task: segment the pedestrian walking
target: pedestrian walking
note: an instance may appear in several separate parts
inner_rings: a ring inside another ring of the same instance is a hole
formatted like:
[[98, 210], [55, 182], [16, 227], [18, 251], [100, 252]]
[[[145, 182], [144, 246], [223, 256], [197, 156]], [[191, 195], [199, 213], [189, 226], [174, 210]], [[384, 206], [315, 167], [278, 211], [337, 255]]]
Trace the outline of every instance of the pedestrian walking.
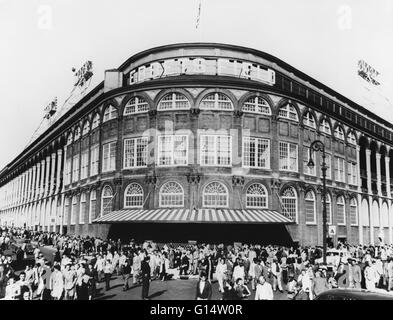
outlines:
[[148, 256], [142, 261], [141, 266], [142, 286], [142, 299], [144, 300], [148, 300], [149, 287], [150, 285], [151, 275], [150, 277], [151, 272], [149, 263], [150, 257]]

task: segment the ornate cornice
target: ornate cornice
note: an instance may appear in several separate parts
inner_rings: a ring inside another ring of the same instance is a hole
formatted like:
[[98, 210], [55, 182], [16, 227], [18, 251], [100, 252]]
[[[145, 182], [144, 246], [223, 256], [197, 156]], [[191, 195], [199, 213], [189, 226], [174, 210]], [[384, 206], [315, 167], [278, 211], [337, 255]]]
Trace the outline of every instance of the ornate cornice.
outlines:
[[149, 117], [153, 118], [154, 117], [157, 115], [157, 110], [155, 109], [151, 110], [148, 111]]
[[201, 175], [198, 173], [189, 173], [191, 174], [187, 174], [187, 181], [191, 184], [197, 184], [199, 183], [201, 179]]
[[115, 177], [113, 181], [115, 186], [121, 185], [123, 181], [124, 180], [120, 177], [117, 177], [116, 179]]
[[243, 186], [245, 181], [245, 180], [244, 176], [232, 176], [232, 185], [235, 186]]
[[272, 179], [270, 183], [270, 185], [272, 189], [276, 189], [278, 191], [280, 188], [282, 184], [282, 182], [278, 179]]
[[147, 174], [145, 177], [145, 183], [151, 185], [155, 185], [157, 182], [157, 177], [154, 172], [153, 174]]
[[190, 110], [190, 114], [196, 116], [198, 116], [199, 115], [201, 110], [198, 108], [191, 108]]

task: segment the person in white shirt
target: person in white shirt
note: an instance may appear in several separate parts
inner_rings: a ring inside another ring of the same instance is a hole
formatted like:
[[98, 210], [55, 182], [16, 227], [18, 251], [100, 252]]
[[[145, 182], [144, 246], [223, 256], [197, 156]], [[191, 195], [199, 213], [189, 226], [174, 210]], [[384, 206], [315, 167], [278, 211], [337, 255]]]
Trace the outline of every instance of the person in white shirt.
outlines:
[[235, 267], [233, 273], [233, 277], [234, 281], [235, 281], [240, 278], [244, 280], [245, 276], [244, 267], [243, 262], [238, 259], [238, 263]]
[[223, 285], [227, 270], [227, 266], [223, 258], [220, 258], [216, 268], [216, 277], [218, 281], [219, 285], [219, 291], [223, 293], [224, 291], [224, 287]]
[[374, 290], [375, 288], [375, 272], [369, 261], [366, 262], [366, 267], [364, 270], [365, 281], [367, 290]]
[[255, 300], [273, 300], [274, 296], [273, 294], [273, 290], [271, 284], [267, 282], [264, 276], [260, 276], [258, 280], [258, 284], [257, 284], [255, 296]]
[[6, 287], [5, 296], [5, 300], [13, 300], [17, 299], [20, 294], [21, 287], [20, 286], [16, 281], [15, 283], [15, 278], [13, 277], [11, 277], [8, 282], [8, 284]]

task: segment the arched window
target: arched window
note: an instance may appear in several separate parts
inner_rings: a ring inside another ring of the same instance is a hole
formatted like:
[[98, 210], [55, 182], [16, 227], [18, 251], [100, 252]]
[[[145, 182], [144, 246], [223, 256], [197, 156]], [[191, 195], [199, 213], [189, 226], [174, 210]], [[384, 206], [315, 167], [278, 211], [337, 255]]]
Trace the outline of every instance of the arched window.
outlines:
[[266, 100], [260, 97], [255, 96], [248, 99], [243, 105], [242, 110], [245, 112], [257, 113], [260, 114], [271, 115], [271, 110], [269, 105]]
[[158, 111], [175, 110], [181, 110], [190, 109], [190, 104], [188, 100], [183, 94], [175, 92], [173, 92], [165, 95], [160, 101], [157, 108]]
[[89, 121], [86, 121], [83, 127], [82, 133], [82, 137], [83, 136], [89, 133], [90, 128], [90, 124]]
[[70, 224], [73, 225], [74, 225], [76, 221], [77, 207], [77, 197], [75, 194], [72, 198], [71, 215], [71, 219]]
[[132, 97], [127, 103], [124, 110], [124, 116], [137, 113], [147, 112], [149, 110], [149, 106], [145, 99], [141, 97]]
[[81, 130], [79, 126], [79, 125], [75, 128], [74, 135], [74, 141], [76, 141], [80, 138], [81, 134]]
[[[70, 199], [71, 198], [67, 197], [65, 199], [64, 209], [63, 224], [66, 225], [68, 224], [68, 219], [70, 215]], [[33, 220], [37, 221], [37, 207], [35, 207], [35, 219]]]
[[183, 207], [184, 205], [184, 193], [183, 189], [180, 184], [179, 184], [175, 182], [167, 182], [161, 187], [159, 195], [159, 203], [160, 207]]
[[288, 187], [283, 190], [282, 195], [282, 200], [283, 210], [284, 214], [286, 214], [288, 218], [295, 222], [297, 222], [297, 213], [298, 209], [297, 200], [297, 195], [296, 190], [292, 187]]
[[98, 127], [99, 126], [100, 118], [99, 114], [98, 113], [96, 114], [95, 115], [93, 119], [92, 126], [92, 130]]
[[221, 183], [217, 182], [212, 182], [205, 186], [205, 187], [203, 191], [203, 206], [206, 207], [218, 208], [219, 207], [228, 207], [228, 191], [226, 187]]
[[96, 190], [92, 190], [90, 193], [90, 198], [89, 215], [89, 223], [92, 223], [92, 220], [96, 218]]
[[379, 205], [377, 201], [373, 201], [372, 206], [370, 212], [372, 218], [371, 219], [373, 223], [374, 227], [379, 227], [380, 225], [380, 210]]
[[126, 208], [131, 208], [142, 207], [143, 205], [143, 190], [141, 186], [136, 183], [132, 183], [125, 189], [124, 206]]
[[345, 216], [345, 206], [344, 197], [342, 196], [338, 196], [337, 199], [337, 224], [340, 225], [345, 225], [346, 221]]
[[344, 140], [344, 132], [341, 126], [337, 126], [335, 129], [334, 134], [335, 137], [340, 140]]
[[316, 206], [315, 195], [313, 191], [308, 191], [305, 195], [305, 213], [306, 223], [309, 224], [316, 224]]
[[331, 135], [331, 128], [329, 123], [325, 117], [321, 122], [319, 128], [320, 132], [323, 133], [330, 135]]
[[315, 120], [311, 112], [309, 111], [305, 113], [303, 120], [303, 124], [308, 127], [315, 129], [316, 129], [316, 125]]
[[351, 145], [355, 145], [357, 144], [356, 139], [356, 137], [353, 131], [350, 131], [348, 134], [348, 143], [353, 144]]
[[117, 110], [114, 106], [110, 105], [108, 106], [107, 106], [104, 112], [103, 121], [104, 122], [117, 118]]
[[86, 205], [86, 193], [82, 193], [81, 195], [80, 204], [80, 208], [79, 213], [80, 211], [79, 220], [79, 224], [83, 224], [85, 223]]
[[105, 186], [102, 192], [101, 201], [101, 216], [105, 215], [111, 212], [112, 211], [113, 201], [113, 193], [111, 187], [107, 186]]
[[297, 111], [295, 107], [289, 104], [286, 104], [286, 105], [280, 108], [279, 111], [279, 115], [278, 113], [279, 118], [290, 119], [288, 120], [298, 121], [298, 116]]
[[268, 208], [268, 204], [267, 197], [268, 195], [266, 189], [264, 185], [259, 183], [255, 183], [251, 185], [247, 188], [246, 195], [246, 207], [249, 208]]
[[329, 193], [327, 193], [326, 196], [326, 212], [327, 220], [327, 224], [331, 225], [332, 223], [332, 217], [331, 202], [331, 198]]
[[200, 104], [200, 109], [207, 110], [234, 110], [233, 105], [231, 101], [225, 94], [216, 92], [217, 93], [211, 93], [205, 96], [202, 100]]
[[358, 225], [358, 217], [357, 202], [355, 198], [352, 198], [350, 201], [350, 221], [351, 225], [355, 225], [354, 226]]
[[381, 227], [389, 227], [389, 216], [388, 207], [385, 201], [382, 205], [381, 210]]
[[67, 145], [72, 144], [73, 140], [73, 136], [72, 133], [69, 133], [67, 137]]

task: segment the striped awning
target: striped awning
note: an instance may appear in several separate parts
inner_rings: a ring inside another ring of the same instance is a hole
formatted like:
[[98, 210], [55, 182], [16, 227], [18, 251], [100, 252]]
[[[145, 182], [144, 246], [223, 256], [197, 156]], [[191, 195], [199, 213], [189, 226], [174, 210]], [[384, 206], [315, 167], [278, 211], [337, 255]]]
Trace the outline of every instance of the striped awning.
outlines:
[[273, 224], [291, 224], [294, 222], [276, 211], [268, 210], [238, 210], [216, 209], [199, 209], [195, 210], [185, 209], [170, 209], [143, 210], [133, 209], [125, 209], [111, 212], [94, 220], [93, 223], [125, 223], [129, 222], [138, 223], [218, 223]]

